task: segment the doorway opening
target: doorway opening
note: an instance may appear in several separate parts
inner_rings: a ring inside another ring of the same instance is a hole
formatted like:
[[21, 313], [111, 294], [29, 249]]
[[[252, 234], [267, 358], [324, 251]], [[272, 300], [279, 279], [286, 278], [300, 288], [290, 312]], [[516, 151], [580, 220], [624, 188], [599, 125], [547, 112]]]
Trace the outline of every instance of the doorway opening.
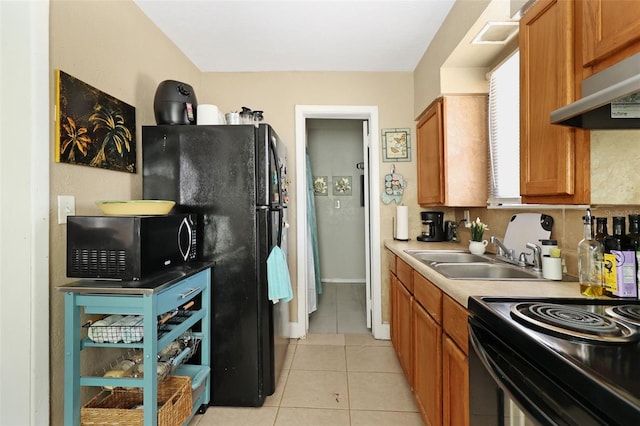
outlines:
[[364, 176], [370, 176], [365, 181], [364, 231], [365, 247], [365, 283], [368, 326], [375, 338], [389, 339], [389, 325], [382, 323], [382, 306], [380, 261], [381, 257], [380, 239], [379, 176], [379, 166], [378, 109], [374, 106], [296, 106], [296, 167], [295, 176], [296, 182], [297, 248], [297, 321], [291, 324], [290, 333], [293, 338], [305, 337], [309, 329], [309, 282], [313, 290], [314, 280], [312, 271], [313, 263], [308, 260], [312, 258], [312, 237], [306, 232], [309, 228], [308, 221], [307, 195], [308, 193], [306, 148], [308, 131], [307, 119], [327, 119], [358, 120], [367, 124], [362, 141]]
[[308, 176], [312, 176], [313, 198], [314, 211], [315, 215], [318, 267], [315, 271], [317, 288], [308, 292], [309, 333], [368, 334], [367, 312], [365, 229], [365, 184], [363, 143], [365, 139], [362, 126], [368, 122], [361, 120], [337, 119], [306, 119], [307, 134]]

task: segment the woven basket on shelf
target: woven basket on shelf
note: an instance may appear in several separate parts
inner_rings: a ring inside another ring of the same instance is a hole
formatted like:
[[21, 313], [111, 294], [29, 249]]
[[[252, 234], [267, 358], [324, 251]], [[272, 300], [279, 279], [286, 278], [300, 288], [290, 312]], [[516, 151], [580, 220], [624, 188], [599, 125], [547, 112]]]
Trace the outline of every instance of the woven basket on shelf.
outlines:
[[[81, 408], [81, 425], [107, 425], [114, 426], [143, 425], [144, 413], [143, 408], [134, 408], [143, 405], [143, 392], [142, 388], [116, 389], [112, 391], [102, 391]], [[190, 417], [192, 406], [191, 377], [171, 376], [158, 383], [158, 404], [159, 408], [157, 412], [159, 426], [172, 426], [181, 425]]]

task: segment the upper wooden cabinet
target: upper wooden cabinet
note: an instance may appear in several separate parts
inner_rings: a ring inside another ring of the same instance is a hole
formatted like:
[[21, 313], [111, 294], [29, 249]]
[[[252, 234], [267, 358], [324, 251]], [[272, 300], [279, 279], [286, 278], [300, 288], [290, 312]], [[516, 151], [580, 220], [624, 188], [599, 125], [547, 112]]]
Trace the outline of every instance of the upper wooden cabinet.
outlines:
[[576, 53], [574, 35], [574, 2], [565, 0], [540, 0], [530, 8], [520, 22], [520, 158], [521, 194], [524, 203], [575, 204], [588, 204], [590, 199], [590, 152], [589, 135], [586, 131], [550, 124], [550, 112], [572, 102], [580, 95], [580, 83], [582, 79], [581, 52]]
[[418, 204], [423, 205], [466, 206], [486, 206], [487, 198], [488, 133], [487, 122], [487, 95], [452, 95], [438, 98], [418, 117], [417, 140]]
[[583, 66], [593, 66], [604, 61], [609, 61], [609, 65], [640, 51], [640, 1], [634, 0], [581, 0], [577, 4], [582, 10], [577, 16], [581, 18], [582, 28]]

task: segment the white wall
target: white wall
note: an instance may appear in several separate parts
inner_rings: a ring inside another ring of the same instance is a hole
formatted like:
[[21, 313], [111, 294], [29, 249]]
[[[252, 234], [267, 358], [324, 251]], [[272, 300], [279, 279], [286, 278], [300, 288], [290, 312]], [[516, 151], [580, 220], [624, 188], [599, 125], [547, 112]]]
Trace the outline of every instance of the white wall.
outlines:
[[49, 425], [49, 295], [48, 264], [49, 242], [48, 234], [49, 144], [49, 82], [48, 78], [49, 4], [47, 0], [36, 1], [10, 2], [0, 1], [0, 331], [0, 425]]

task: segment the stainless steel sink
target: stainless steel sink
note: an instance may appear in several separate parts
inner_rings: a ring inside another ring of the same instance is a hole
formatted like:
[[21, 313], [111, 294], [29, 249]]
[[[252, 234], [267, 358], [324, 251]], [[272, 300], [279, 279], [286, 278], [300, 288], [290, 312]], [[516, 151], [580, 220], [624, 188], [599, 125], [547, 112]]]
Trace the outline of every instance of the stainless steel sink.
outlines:
[[492, 260], [488, 257], [476, 255], [465, 251], [447, 250], [405, 250], [405, 252], [424, 263], [429, 264], [434, 262], [439, 263], [458, 263], [481, 262], [491, 262]]
[[509, 264], [497, 259], [494, 255], [476, 255], [467, 251], [459, 250], [405, 250], [405, 252], [447, 278], [452, 279], [500, 281], [527, 280], [544, 280], [541, 273], [537, 273], [525, 268]]
[[435, 263], [430, 266], [437, 272], [450, 279], [481, 280], [487, 280], [491, 281], [500, 280], [544, 280], [541, 274], [515, 266], [498, 263]]

